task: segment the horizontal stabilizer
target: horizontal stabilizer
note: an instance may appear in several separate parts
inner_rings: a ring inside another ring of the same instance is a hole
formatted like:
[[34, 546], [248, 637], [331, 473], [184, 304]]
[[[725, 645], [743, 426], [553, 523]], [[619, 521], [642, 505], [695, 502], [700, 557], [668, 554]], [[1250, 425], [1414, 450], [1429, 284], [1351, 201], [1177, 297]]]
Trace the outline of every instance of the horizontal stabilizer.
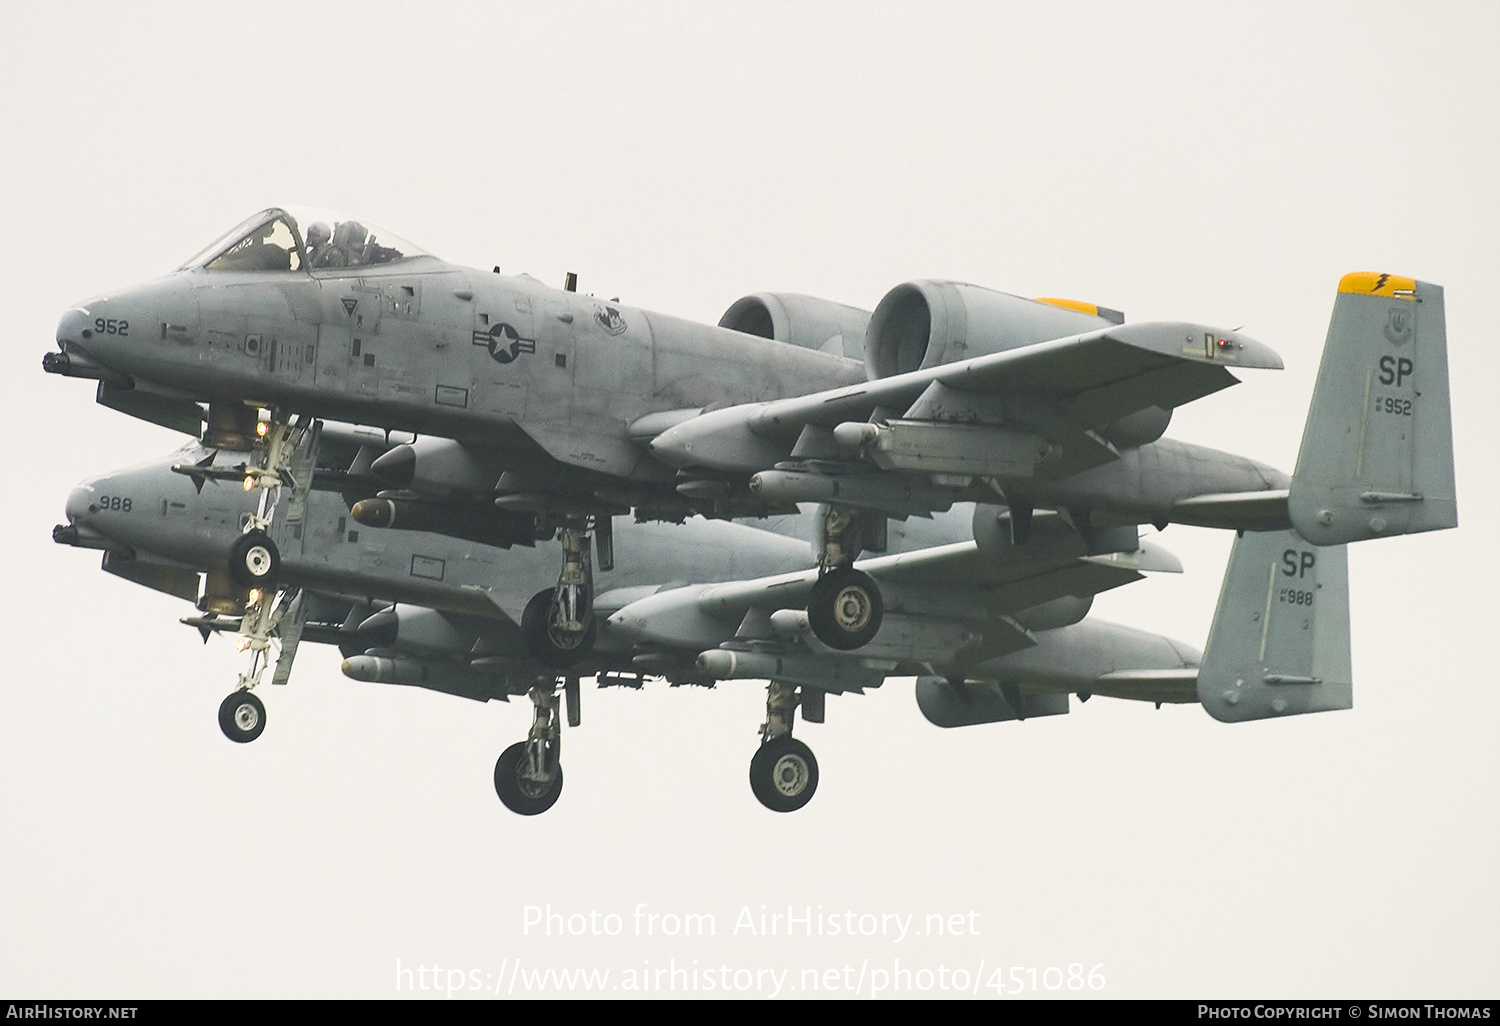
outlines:
[[1235, 540], [1197, 681], [1197, 697], [1214, 718], [1229, 722], [1352, 708], [1347, 550], [1344, 546], [1314, 547], [1293, 531], [1246, 533]]
[[1290, 521], [1304, 538], [1319, 546], [1456, 527], [1457, 519], [1443, 290], [1437, 286], [1393, 275], [1357, 272], [1341, 280], [1289, 496]]
[[1175, 502], [1172, 507], [1171, 522], [1207, 528], [1249, 531], [1283, 530], [1291, 526], [1287, 505], [1289, 492], [1285, 489], [1197, 496]]
[[1174, 669], [1130, 670], [1109, 672], [1101, 675], [1091, 694], [1122, 699], [1163, 703], [1189, 703], [1198, 701], [1196, 690], [1198, 671], [1195, 667]]

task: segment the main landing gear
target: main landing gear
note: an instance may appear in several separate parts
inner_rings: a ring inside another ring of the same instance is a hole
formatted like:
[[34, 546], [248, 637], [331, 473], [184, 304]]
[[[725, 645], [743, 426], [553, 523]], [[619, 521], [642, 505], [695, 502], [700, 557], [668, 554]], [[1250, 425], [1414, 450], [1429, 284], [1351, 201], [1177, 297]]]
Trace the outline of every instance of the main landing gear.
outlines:
[[766, 723], [761, 726], [762, 744], [750, 762], [749, 777], [752, 792], [765, 807], [776, 812], [793, 812], [806, 805], [816, 791], [819, 777], [818, 764], [810, 748], [792, 737], [792, 728], [799, 699], [796, 685], [773, 681], [768, 687]]
[[601, 569], [608, 570], [612, 568], [612, 549], [609, 517], [569, 517], [558, 531], [564, 552], [564, 562], [556, 587], [537, 593], [528, 603], [522, 618], [523, 635], [529, 654], [544, 666], [555, 669], [567, 669], [586, 659], [592, 651], [599, 629], [593, 613], [593, 580], [590, 539], [596, 539], [600, 553]]
[[831, 505], [823, 512], [822, 543], [819, 559], [820, 576], [810, 591], [807, 606], [808, 621], [813, 634], [827, 647], [845, 651], [860, 648], [875, 637], [883, 618], [883, 599], [877, 582], [867, 574], [853, 568], [853, 562], [863, 547], [862, 518], [856, 511]]
[[[557, 680], [538, 680], [529, 693], [534, 709], [533, 723], [526, 740], [509, 746], [500, 755], [494, 768], [494, 784], [497, 795], [506, 807], [517, 814], [529, 816], [545, 812], [555, 804], [562, 790], [563, 774], [560, 762], [560, 726], [558, 715]], [[581, 721], [579, 703], [579, 678], [570, 676], [563, 680], [568, 726], [578, 726]]]

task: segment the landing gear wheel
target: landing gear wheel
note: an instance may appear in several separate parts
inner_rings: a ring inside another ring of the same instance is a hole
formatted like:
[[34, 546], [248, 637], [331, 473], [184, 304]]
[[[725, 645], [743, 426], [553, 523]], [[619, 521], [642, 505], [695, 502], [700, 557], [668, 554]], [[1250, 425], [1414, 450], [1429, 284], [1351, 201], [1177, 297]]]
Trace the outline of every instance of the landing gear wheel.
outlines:
[[802, 808], [812, 797], [816, 790], [819, 778], [817, 761], [808, 746], [788, 735], [782, 735], [764, 743], [751, 760], [749, 775], [752, 790], [758, 800], [768, 809], [778, 812], [791, 812]]
[[577, 633], [562, 631], [553, 626], [553, 611], [554, 589], [546, 589], [533, 596], [524, 610], [521, 624], [528, 652], [539, 662], [548, 667], [558, 669], [571, 667], [586, 658], [592, 651], [598, 631], [597, 621], [590, 610], [585, 630]]
[[521, 774], [525, 767], [527, 743], [523, 741], [512, 745], [503, 751], [495, 765], [494, 782], [497, 795], [507, 808], [520, 815], [536, 815], [549, 810], [556, 802], [563, 786], [563, 773], [559, 765], [550, 781], [541, 783], [524, 778]]
[[261, 701], [249, 691], [242, 690], [231, 694], [221, 704], [219, 711], [219, 724], [226, 737], [237, 743], [248, 743], [259, 737], [265, 728], [266, 720], [266, 711]]
[[868, 643], [878, 632], [883, 614], [883, 601], [878, 584], [867, 574], [849, 567], [841, 567], [822, 575], [811, 589], [807, 606], [810, 627], [818, 639], [831, 648], [842, 650], [854, 650]]
[[239, 536], [231, 546], [228, 563], [229, 576], [235, 583], [247, 588], [268, 589], [274, 586], [279, 570], [280, 557], [277, 548], [265, 532], [256, 529]]

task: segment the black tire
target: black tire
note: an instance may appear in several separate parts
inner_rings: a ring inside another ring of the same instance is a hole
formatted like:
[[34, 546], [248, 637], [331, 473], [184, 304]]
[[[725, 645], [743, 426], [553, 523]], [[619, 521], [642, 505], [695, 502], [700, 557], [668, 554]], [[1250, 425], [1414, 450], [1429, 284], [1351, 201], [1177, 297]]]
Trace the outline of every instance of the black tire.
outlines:
[[219, 708], [219, 724], [226, 737], [237, 743], [248, 743], [259, 737], [265, 728], [266, 720], [266, 711], [261, 701], [249, 691], [243, 690], [228, 695]]
[[536, 593], [524, 609], [521, 625], [528, 653], [541, 664], [550, 668], [564, 669], [575, 665], [591, 655], [598, 632], [597, 620], [590, 611], [585, 631], [578, 635], [567, 635], [552, 629], [550, 625], [554, 592], [552, 588]]
[[770, 810], [783, 813], [795, 811], [806, 805], [816, 791], [819, 778], [818, 763], [809, 747], [787, 734], [764, 743], [751, 760], [749, 775], [752, 790], [758, 800]]
[[265, 590], [273, 587], [279, 574], [280, 557], [276, 546], [264, 531], [254, 530], [239, 536], [231, 546], [228, 563], [229, 575], [234, 582], [244, 587]]
[[540, 814], [551, 808], [557, 801], [563, 785], [563, 773], [559, 765], [552, 780], [547, 785], [539, 785], [532, 781], [523, 779], [520, 774], [525, 759], [527, 742], [522, 741], [508, 747], [498, 758], [494, 772], [494, 782], [496, 793], [504, 805], [513, 812], [527, 816]]
[[822, 575], [813, 586], [809, 595], [807, 609], [809, 624], [815, 636], [831, 649], [852, 650], [862, 647], [874, 638], [880, 627], [883, 615], [883, 601], [878, 584], [872, 577], [851, 567], [841, 567]]

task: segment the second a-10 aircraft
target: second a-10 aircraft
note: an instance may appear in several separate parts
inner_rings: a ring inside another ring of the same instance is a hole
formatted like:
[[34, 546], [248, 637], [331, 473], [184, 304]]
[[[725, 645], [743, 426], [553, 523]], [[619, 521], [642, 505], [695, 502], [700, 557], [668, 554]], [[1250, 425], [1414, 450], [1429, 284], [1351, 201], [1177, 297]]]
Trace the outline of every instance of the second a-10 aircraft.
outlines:
[[[928, 608], [926, 618], [937, 639], [910, 630], [874, 655], [828, 649], [809, 636], [805, 617], [767, 606], [767, 596], [815, 581], [808, 516], [777, 518], [760, 529], [723, 521], [624, 525], [622, 556], [596, 606], [604, 622], [588, 660], [564, 676], [561, 709], [554, 672], [528, 655], [516, 621], [532, 593], [548, 580], [547, 557], [519, 539], [506, 548], [417, 530], [361, 530], [344, 496], [358, 489], [361, 465], [392, 444], [380, 434], [330, 425], [323, 434], [317, 484], [295, 516], [279, 517], [270, 532], [280, 551], [281, 602], [266, 605], [275, 649], [273, 684], [286, 684], [302, 642], [337, 645], [345, 675], [357, 681], [410, 685], [480, 701], [527, 695], [535, 708], [529, 736], [503, 750], [494, 767], [494, 787], [507, 807], [526, 816], [546, 811], [562, 793], [561, 720], [580, 725], [580, 675], [593, 675], [601, 686], [641, 687], [650, 677], [693, 686], [740, 678], [769, 678], [765, 720], [749, 772], [752, 791], [767, 808], [784, 813], [803, 807], [818, 788], [818, 760], [793, 733], [796, 716], [822, 723], [828, 694], [861, 693], [894, 676], [917, 676], [916, 698], [930, 723], [951, 727], [1066, 714], [1070, 693], [1165, 703], [1200, 701], [1220, 720], [1347, 707], [1350, 697], [1346, 575], [1342, 545], [1316, 552], [1286, 531], [1257, 535], [1234, 555], [1215, 636], [1205, 657], [1183, 643], [1085, 617], [1094, 594], [1140, 579], [1142, 571], [1179, 571], [1175, 559], [1147, 541], [1133, 553], [1091, 557], [1060, 518], [1040, 513], [1024, 553], [1010, 551], [1003, 511], [991, 506], [967, 509], [891, 532], [892, 555], [864, 563], [881, 587], [916, 595], [940, 582], [949, 609]], [[246, 490], [214, 477], [177, 474], [173, 467], [233, 466], [247, 455], [189, 446], [148, 464], [90, 479], [72, 490], [55, 542], [102, 552], [105, 572], [197, 604], [201, 614], [182, 620], [204, 635], [243, 631], [255, 604], [224, 566], [257, 502]], [[1301, 636], [1312, 599], [1276, 603], [1269, 631], [1232, 632], [1235, 618], [1258, 617], [1262, 567], [1269, 561], [1289, 568], [1276, 584], [1317, 599], [1318, 633]], [[267, 726], [266, 706], [251, 689], [232, 692], [220, 706], [220, 727], [234, 742], [253, 742]], [[1316, 704], [1288, 709], [1278, 682], [1236, 680], [1254, 647], [1283, 680], [1320, 678]], [[979, 541], [931, 544], [973, 530]], [[262, 670], [272, 651], [254, 653]]]
[[[700, 631], [702, 617], [761, 614], [824, 651], [856, 652], [872, 667], [944, 652], [953, 671], [992, 651], [990, 642], [965, 654], [939, 621], [954, 614], [1003, 635], [998, 619], [1021, 607], [974, 598], [962, 611], [902, 553], [854, 564], [864, 552], [886, 551], [892, 518], [924, 517], [966, 501], [1004, 504], [976, 521], [970, 543], [1002, 564], [1043, 557], [1060, 524], [1082, 557], [1127, 559], [1142, 550], [1136, 525], [1178, 522], [1264, 532], [1292, 527], [1316, 547], [1456, 525], [1441, 288], [1394, 275], [1355, 273], [1342, 280], [1296, 473], [1291, 477], [1247, 459], [1162, 437], [1174, 407], [1235, 383], [1231, 368], [1280, 367], [1274, 352], [1240, 333], [1185, 323], [1125, 324], [1118, 312], [1067, 300], [1028, 300], [959, 283], [919, 281], [894, 288], [871, 314], [809, 297], [762, 293], [736, 302], [714, 328], [518, 279], [453, 267], [367, 222], [278, 208], [256, 214], [167, 277], [82, 303], [64, 314], [47, 371], [97, 380], [100, 403], [197, 434], [209, 455], [176, 466], [196, 481], [240, 480], [259, 496], [227, 558], [243, 586], [277, 578], [276, 516], [302, 516], [318, 459], [318, 418], [338, 418], [421, 435], [348, 469], [369, 487], [349, 516], [369, 527], [409, 526], [484, 542], [561, 541], [563, 571], [516, 616], [531, 658], [558, 671], [587, 666], [600, 631], [591, 550], [604, 571], [614, 564], [612, 518], [633, 510], [638, 521], [771, 516], [817, 501], [816, 568], [792, 580], [759, 578], [700, 594], [692, 611], [663, 599], [638, 631]], [[796, 681], [796, 660], [757, 658], [708, 656], [704, 671]], [[1280, 690], [1265, 716], [1314, 707], [1332, 690], [1295, 674], [1275, 674]], [[262, 648], [271, 642], [269, 603], [250, 602], [247, 635]], [[247, 453], [227, 466], [212, 454], [219, 450]]]
[[[259, 652], [244, 684], [272, 664], [272, 684], [286, 684], [301, 642], [334, 643], [344, 655], [343, 672], [354, 680], [416, 686], [482, 701], [527, 695], [535, 707], [529, 737], [505, 749], [495, 767], [495, 789], [507, 806], [525, 815], [546, 810], [561, 793], [561, 714], [575, 727], [581, 719], [579, 677], [595, 676], [600, 686], [640, 687], [650, 679], [704, 686], [738, 678], [771, 678], [761, 744], [750, 765], [752, 791], [776, 812], [801, 808], [817, 790], [818, 764], [810, 749], [793, 735], [795, 718], [823, 721], [826, 696], [880, 687], [887, 676], [918, 675], [917, 698], [928, 719], [943, 727], [1067, 713], [1069, 692], [1164, 702], [1193, 702], [1198, 651], [1130, 628], [1084, 619], [1094, 594], [1139, 579], [1143, 570], [1178, 571], [1176, 560], [1148, 543], [1129, 555], [1090, 556], [1057, 517], [1041, 516], [1024, 558], [1005, 557], [996, 507], [957, 511], [892, 531], [893, 555], [867, 565], [883, 586], [914, 591], [941, 578], [951, 611], [928, 611], [943, 643], [890, 645], [880, 658], [828, 649], [808, 637], [804, 619], [757, 603], [760, 580], [774, 593], [814, 581], [810, 516], [779, 517], [758, 527], [713, 520], [622, 525], [622, 553], [596, 603], [602, 624], [594, 651], [563, 677], [561, 709], [555, 672], [528, 654], [518, 625], [538, 588], [547, 593], [548, 557], [520, 537], [505, 547], [411, 529], [368, 530], [352, 519], [345, 496], [359, 493], [361, 466], [393, 444], [380, 433], [328, 424], [322, 434], [316, 484], [295, 516], [279, 516], [268, 534], [279, 550], [280, 602], [267, 607], [269, 647]], [[248, 455], [191, 445], [153, 462], [91, 479], [74, 488], [53, 538], [61, 544], [102, 551], [104, 571], [197, 604], [201, 614], [183, 620], [203, 633], [234, 632], [246, 643], [247, 591], [224, 567], [258, 501], [234, 482], [173, 472], [173, 467], [234, 467]], [[252, 689], [231, 692], [220, 708], [220, 727], [232, 741], [252, 742], [267, 726], [266, 706]], [[932, 544], [967, 534], [977, 522], [985, 543]], [[975, 606], [996, 610], [981, 620], [972, 616]]]

